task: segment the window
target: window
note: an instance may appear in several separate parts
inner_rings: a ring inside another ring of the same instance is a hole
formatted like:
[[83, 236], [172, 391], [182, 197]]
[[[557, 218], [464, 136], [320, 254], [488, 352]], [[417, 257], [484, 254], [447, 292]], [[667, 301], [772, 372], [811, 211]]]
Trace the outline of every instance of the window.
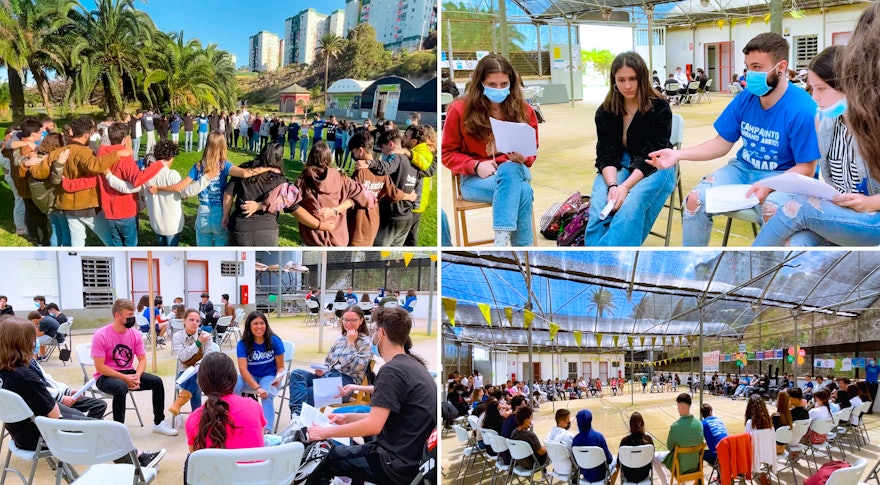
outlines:
[[571, 379], [576, 381], [578, 379], [577, 370], [577, 362], [568, 362], [568, 379]]
[[112, 269], [113, 258], [86, 257], [82, 257], [81, 262], [82, 268], [83, 302], [84, 308], [108, 307], [112, 305], [115, 299], [113, 284]]
[[239, 261], [221, 261], [221, 276], [226, 277], [244, 277], [244, 270], [243, 262]]
[[794, 69], [798, 70], [807, 68], [810, 62], [818, 53], [818, 34], [811, 34], [813, 35], [796, 36], [794, 38], [795, 65]]

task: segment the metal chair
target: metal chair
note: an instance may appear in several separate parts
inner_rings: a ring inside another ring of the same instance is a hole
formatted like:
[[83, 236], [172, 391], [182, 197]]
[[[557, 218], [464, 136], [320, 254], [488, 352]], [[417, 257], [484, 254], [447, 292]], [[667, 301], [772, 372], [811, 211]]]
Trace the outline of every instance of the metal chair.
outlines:
[[[44, 446], [44, 438], [39, 439], [34, 451], [19, 449], [10, 435], [6, 459], [0, 479], [0, 483], [5, 483], [7, 472], [11, 472], [17, 475], [25, 484], [33, 484], [37, 464], [40, 459], [52, 457], [52, 452]], [[21, 396], [9, 390], [0, 389], [0, 419], [3, 423], [1, 435], [7, 433], [6, 427], [7, 423], [16, 423], [27, 420], [34, 421], [35, 417], [33, 412]], [[31, 461], [31, 469], [27, 481], [21, 472], [9, 466], [12, 455], [22, 460]]]
[[753, 234], [756, 237], [758, 233], [758, 215], [756, 211], [750, 208], [751, 209], [744, 209], [736, 211], [718, 214], [727, 218], [724, 234], [722, 242], [722, 246], [727, 246], [731, 230], [733, 220], [736, 219], [751, 223]]
[[[673, 216], [676, 210], [681, 214], [684, 201], [683, 191], [681, 183], [681, 173], [679, 164], [675, 164], [673, 168], [675, 181], [673, 190], [664, 206], [667, 211], [667, 221], [665, 235], [652, 230], [649, 234], [660, 238], [664, 240], [664, 246], [670, 246], [673, 221]], [[684, 120], [682, 116], [678, 114], [673, 114], [670, 142], [674, 149], [680, 150], [682, 145], [683, 140]]]
[[290, 376], [292, 369], [292, 365], [295, 353], [295, 343], [291, 341], [283, 341], [284, 347], [284, 361], [286, 365], [286, 371], [284, 376], [279, 384], [279, 401], [273, 432], [277, 433], [279, 426], [281, 412], [284, 407], [284, 401], [289, 399], [288, 393], [289, 389]]
[[224, 341], [229, 328], [232, 322], [233, 318], [232, 316], [223, 316], [217, 320], [217, 324], [214, 326], [214, 330], [213, 341], [218, 343]]
[[303, 443], [292, 442], [276, 446], [246, 449], [223, 449], [211, 448], [198, 450], [190, 454], [185, 479], [187, 485], [230, 485], [244, 483], [287, 484], [292, 483], [300, 465], [304, 451]]
[[708, 79], [704, 87], [698, 91], [698, 98], [705, 99], [706, 101], [711, 103], [710, 91], [714, 79]]
[[608, 485], [610, 481], [610, 472], [609, 465], [606, 461], [606, 457], [603, 448], [596, 446], [573, 446], [571, 451], [577, 466], [582, 469], [593, 469], [601, 466], [605, 466], [605, 475], [602, 480], [595, 482], [589, 482], [583, 479], [579, 480], [579, 485]]
[[[75, 352], [83, 374], [83, 384], [87, 384], [93, 376], [87, 371], [87, 366], [92, 367], [95, 365], [91, 354], [92, 343], [80, 344], [75, 347]], [[103, 399], [108, 399], [112, 402], [113, 396], [98, 389], [97, 384], [93, 384], [88, 391], [93, 397]], [[130, 410], [135, 410], [140, 426], [143, 427], [143, 422], [133, 395], [129, 390], [128, 395], [132, 401], [132, 406], [125, 409]], [[112, 414], [112, 405], [108, 409], [106, 416]]]
[[[621, 485], [651, 485], [653, 478], [653, 470], [650, 466], [654, 457], [654, 446], [651, 444], [636, 446], [620, 446], [618, 454], [619, 465], [622, 471]], [[625, 469], [639, 469], [649, 467], [649, 474], [647, 479], [640, 482], [636, 482], [630, 481], [626, 475]]]
[[[157, 475], [157, 468], [141, 467], [137, 455], [137, 450], [127, 429], [124, 424], [112, 421], [92, 420], [63, 420], [38, 417], [35, 422], [53, 455], [64, 465], [58, 467], [56, 474], [56, 485], [61, 485], [62, 476], [66, 474], [77, 479], [72, 484], [113, 483], [131, 483], [135, 485], [145, 485], [151, 483]], [[74, 470], [71, 465], [90, 465], [89, 469], [81, 475]], [[107, 464], [107, 462], [128, 456], [132, 463], [118, 464]]]
[[304, 323], [307, 325], [310, 319], [314, 321], [316, 326], [318, 325], [320, 314], [320, 302], [310, 299], [306, 299], [306, 303], [308, 310]]
[[679, 104], [692, 104], [696, 100], [698, 104], [700, 100], [699, 93], [699, 80], [695, 81], [690, 81], [687, 85], [687, 91], [682, 95], [682, 99]]
[[[71, 320], [60, 325], [56, 332], [56, 337], [46, 346], [45, 359], [47, 361], [49, 360], [52, 354], [56, 349], [65, 348], [69, 351], [69, 344], [67, 340], [72, 324]], [[59, 342], [59, 335], [64, 342]], [[62, 361], [65, 367], [66, 365], [66, 361]]]
[[670, 83], [664, 86], [664, 95], [671, 105], [672, 103], [678, 104], [680, 100], [681, 96], [679, 92], [681, 88], [680, 84], [677, 82], [673, 82], [675, 83]]
[[810, 430], [818, 434], [826, 436], [826, 441], [822, 443], [814, 443], [808, 442], [806, 445], [806, 453], [809, 459], [811, 457], [817, 471], [819, 467], [816, 458], [816, 451], [821, 450], [827, 455], [829, 459], [833, 459], [831, 452], [831, 444], [835, 434], [831, 432], [835, 428], [836, 424], [830, 417], [826, 419], [816, 419], [810, 422]]

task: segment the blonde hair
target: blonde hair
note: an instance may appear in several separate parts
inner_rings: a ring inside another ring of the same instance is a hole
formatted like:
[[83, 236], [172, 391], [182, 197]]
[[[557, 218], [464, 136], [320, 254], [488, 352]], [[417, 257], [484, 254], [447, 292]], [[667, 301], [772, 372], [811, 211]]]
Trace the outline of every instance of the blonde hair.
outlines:
[[211, 131], [208, 136], [207, 143], [202, 158], [199, 163], [201, 171], [204, 175], [210, 178], [218, 177], [222, 170], [223, 164], [227, 159], [227, 152], [226, 139], [224, 134], [218, 131]]

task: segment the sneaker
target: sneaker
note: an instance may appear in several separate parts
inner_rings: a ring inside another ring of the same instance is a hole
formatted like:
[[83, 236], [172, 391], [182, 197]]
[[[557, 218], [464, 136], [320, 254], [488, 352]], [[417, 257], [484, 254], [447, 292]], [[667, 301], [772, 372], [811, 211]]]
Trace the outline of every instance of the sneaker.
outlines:
[[157, 451], [146, 451], [138, 455], [138, 460], [141, 467], [153, 467], [159, 463], [166, 453], [166, 449], [161, 449]]
[[179, 431], [175, 429], [168, 423], [167, 419], [161, 423], [153, 426], [153, 433], [162, 434], [169, 436], [177, 436]]
[[162, 337], [157, 337], [157, 341], [158, 345], [165, 345], [166, 343], [166, 339]]
[[20, 236], [23, 236], [28, 234], [28, 232], [27, 228], [23, 227], [20, 227], [16, 229], [16, 234]]

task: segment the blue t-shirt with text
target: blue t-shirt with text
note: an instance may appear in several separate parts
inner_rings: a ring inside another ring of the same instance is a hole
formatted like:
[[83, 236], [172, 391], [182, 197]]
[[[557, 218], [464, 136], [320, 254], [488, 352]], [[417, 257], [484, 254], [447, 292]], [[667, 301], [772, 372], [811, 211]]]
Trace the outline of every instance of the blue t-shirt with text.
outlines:
[[781, 99], [769, 109], [764, 110], [760, 103], [760, 98], [748, 92], [744, 92], [734, 98], [715, 122], [714, 127], [720, 136], [727, 141], [733, 143], [742, 138], [743, 144], [737, 153], [737, 158], [751, 165], [754, 170], [777, 171], [785, 171], [800, 163], [808, 163], [820, 159], [815, 122], [817, 105], [806, 91], [790, 84]]
[[[207, 187], [198, 194], [199, 204], [213, 206], [222, 205], [222, 201], [223, 193], [226, 188], [230, 169], [234, 166], [231, 162], [225, 160], [219, 176], [208, 183]], [[200, 163], [196, 163], [191, 169], [188, 175], [193, 181], [198, 180], [202, 175], [200, 168]]]
[[199, 125], [198, 130], [199, 133], [207, 133], [208, 131], [208, 126], [209, 126], [207, 118], [199, 117], [197, 120]]
[[878, 383], [878, 374], [880, 374], [880, 366], [876, 365], [870, 365], [866, 366], [865, 371], [865, 378], [866, 382], [873, 383]]
[[313, 140], [319, 140], [323, 138], [323, 132], [326, 121], [322, 119], [320, 120], [316, 120], [312, 123], [313, 135]]
[[275, 361], [275, 355], [283, 355], [284, 351], [284, 345], [281, 339], [276, 336], [272, 336], [272, 350], [267, 352], [265, 344], [260, 344], [254, 343], [252, 353], [248, 355], [243, 341], [239, 340], [237, 347], [237, 358], [247, 358], [247, 367], [252, 376], [258, 379], [263, 377], [275, 375], [277, 368]]

